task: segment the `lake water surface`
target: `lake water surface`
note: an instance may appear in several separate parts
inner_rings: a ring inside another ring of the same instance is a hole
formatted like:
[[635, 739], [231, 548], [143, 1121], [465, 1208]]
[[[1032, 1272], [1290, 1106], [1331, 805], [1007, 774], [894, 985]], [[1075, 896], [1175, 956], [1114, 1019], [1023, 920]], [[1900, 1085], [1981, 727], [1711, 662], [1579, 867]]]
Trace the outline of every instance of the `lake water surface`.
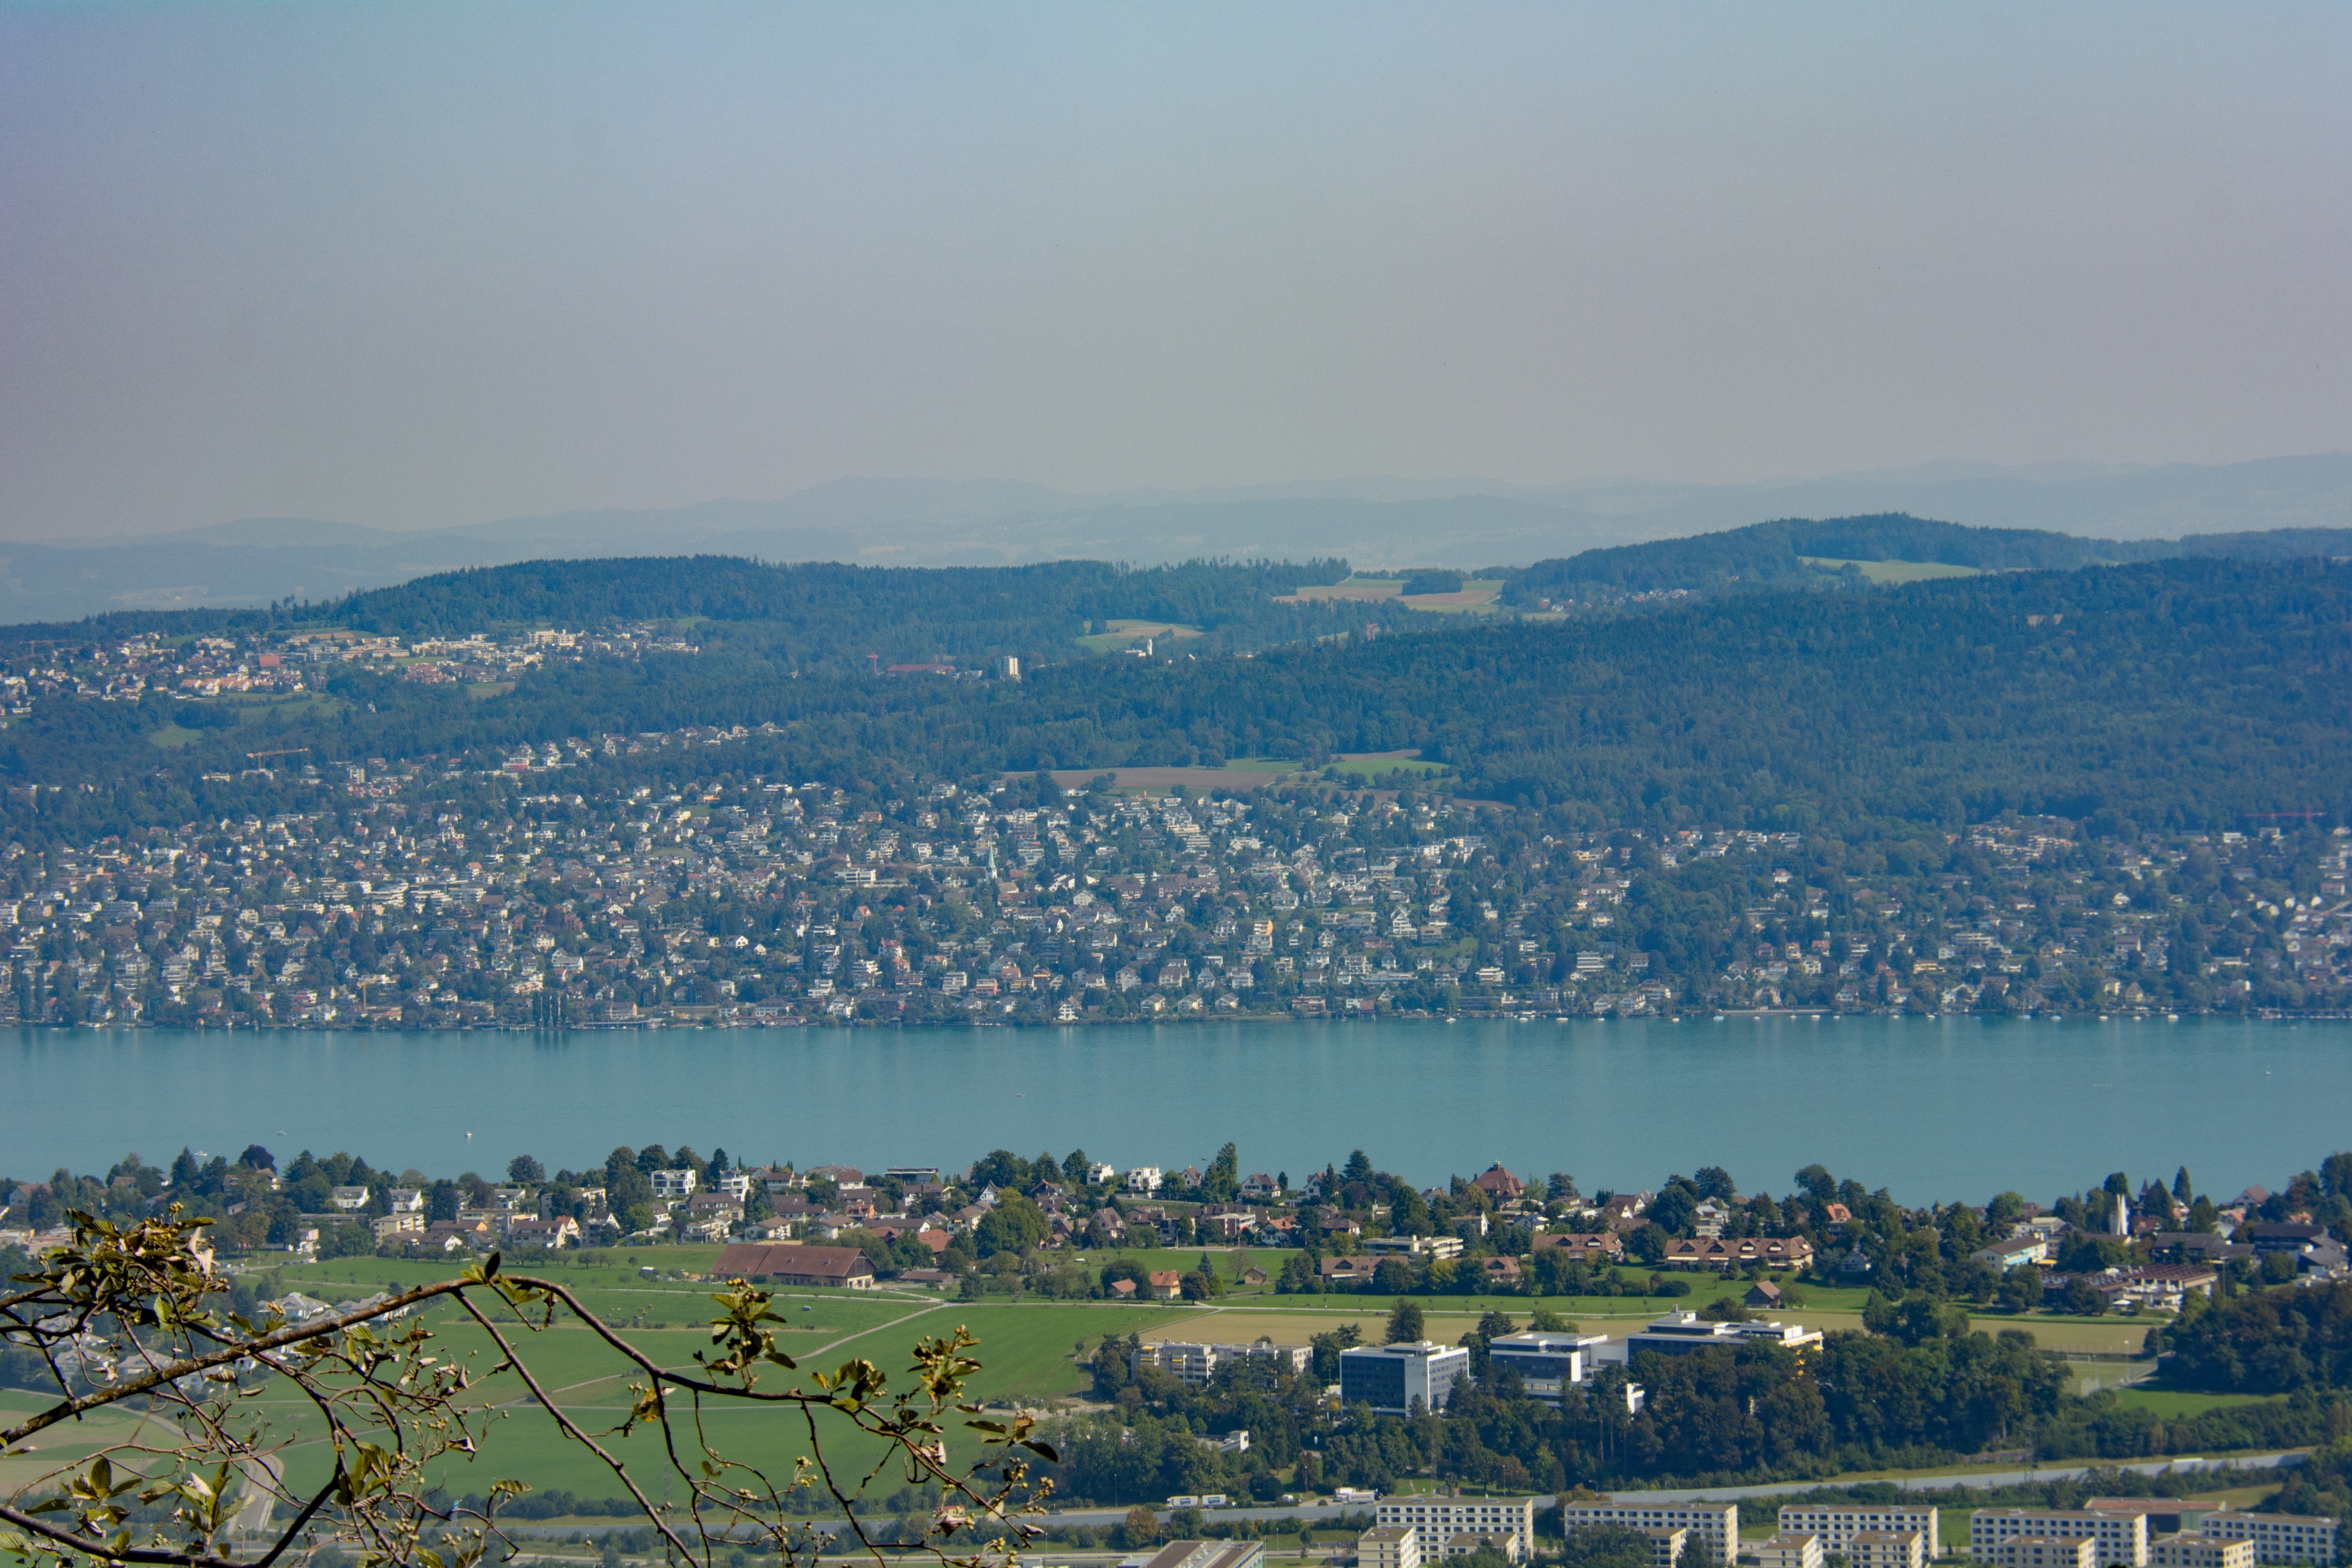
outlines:
[[1226, 1139], [1238, 1143], [1243, 1169], [1301, 1174], [1363, 1147], [1378, 1164], [1427, 1184], [1497, 1161], [1522, 1174], [1571, 1171], [1585, 1190], [1646, 1186], [1711, 1163], [1727, 1167], [1744, 1190], [1788, 1191], [1793, 1171], [1815, 1160], [1910, 1202], [1984, 1197], [2008, 1187], [2043, 1200], [2125, 1169], [2136, 1182], [2186, 1164], [2202, 1192], [2273, 1185], [2352, 1143], [2352, 1024], [1844, 1019], [1663, 1022], [1249, 1024], [1045, 1030], [652, 1031], [398, 1034], [19, 1030], [0, 1035], [0, 1175], [39, 1178], [58, 1166], [100, 1172], [127, 1151], [164, 1161], [184, 1146], [231, 1155], [255, 1141], [278, 1152], [348, 1150], [383, 1168], [493, 1174], [523, 1152], [554, 1168], [598, 1164], [616, 1144], [726, 1148], [735, 1159], [958, 1166], [992, 1149], [1085, 1151], [1118, 1166], [1203, 1164]]

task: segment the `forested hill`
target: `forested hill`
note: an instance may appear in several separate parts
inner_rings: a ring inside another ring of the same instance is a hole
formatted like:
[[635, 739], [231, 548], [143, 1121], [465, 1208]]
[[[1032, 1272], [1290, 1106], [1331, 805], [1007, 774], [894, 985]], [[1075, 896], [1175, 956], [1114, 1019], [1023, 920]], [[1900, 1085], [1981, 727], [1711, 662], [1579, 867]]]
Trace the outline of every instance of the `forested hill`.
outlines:
[[[328, 626], [414, 639], [538, 628], [594, 629], [635, 622], [688, 626], [793, 669], [947, 660], [976, 664], [1009, 653], [1033, 663], [1089, 654], [1077, 640], [1117, 621], [1183, 626], [1188, 647], [1202, 653], [1252, 650], [1363, 628], [1360, 605], [1276, 602], [1304, 586], [1335, 583], [1349, 575], [1346, 560], [1206, 562], [1133, 569], [1090, 559], [1009, 567], [908, 569], [811, 562], [778, 564], [730, 556], [551, 559], [439, 573], [318, 605], [284, 603], [259, 609], [119, 612], [75, 623], [7, 627], [7, 643], [22, 645], [86, 639], [96, 643], [152, 632], [168, 636], [212, 635]], [[1383, 605], [1384, 623], [1411, 622], [1416, 611]]]
[[772, 565], [732, 556], [536, 560], [435, 575], [349, 598], [331, 608], [333, 620], [359, 629], [407, 635], [459, 633], [501, 625], [583, 625], [698, 618], [719, 622], [772, 623], [787, 638], [826, 649], [864, 643], [886, 630], [922, 629], [927, 643], [942, 649], [1043, 647], [1069, 643], [1085, 622], [1129, 618], [1223, 629], [1268, 621], [1271, 599], [1347, 577], [1346, 561], [1209, 563], [1129, 569], [1100, 561], [1076, 560], [998, 568], [893, 569], [819, 562]]
[[0, 772], [20, 781], [115, 783], [173, 822], [234, 805], [201, 775], [241, 770], [247, 755], [308, 746], [313, 761], [436, 755], [493, 765], [515, 744], [705, 725], [778, 727], [730, 766], [814, 778], [977, 779], [1005, 769], [1211, 764], [1230, 758], [1419, 750], [1455, 770], [1449, 789], [1553, 811], [1564, 823], [1860, 828], [1892, 820], [1956, 827], [2015, 809], [2126, 826], [2231, 828], [2253, 813], [2312, 810], [2352, 822], [2352, 566], [2186, 561], [1947, 580], [1866, 593], [1763, 592], [1708, 599], [1666, 610], [1326, 643], [1201, 661], [1083, 660], [1040, 670], [1024, 683], [888, 680], [858, 674], [788, 679], [752, 645], [713, 642], [699, 657], [591, 661], [530, 673], [502, 695], [418, 684], [351, 664], [326, 667], [324, 697], [261, 708], [230, 729], [173, 736], [182, 750], [160, 751], [146, 737], [204, 705], [50, 701], [0, 733]]
[[1537, 562], [1513, 577], [1509, 596], [1523, 605], [1544, 600], [1572, 601], [1600, 594], [1778, 585], [1803, 580], [1825, 581], [1845, 563], [1911, 563], [1980, 572], [2074, 569], [2090, 565], [2186, 558], [2273, 559], [2352, 555], [2352, 530], [2301, 528], [2268, 532], [2192, 536], [2178, 540], [2116, 541], [2040, 530], [1973, 528], [1897, 514], [1825, 519], [1780, 519], [1717, 533], [1585, 551], [1570, 558]]

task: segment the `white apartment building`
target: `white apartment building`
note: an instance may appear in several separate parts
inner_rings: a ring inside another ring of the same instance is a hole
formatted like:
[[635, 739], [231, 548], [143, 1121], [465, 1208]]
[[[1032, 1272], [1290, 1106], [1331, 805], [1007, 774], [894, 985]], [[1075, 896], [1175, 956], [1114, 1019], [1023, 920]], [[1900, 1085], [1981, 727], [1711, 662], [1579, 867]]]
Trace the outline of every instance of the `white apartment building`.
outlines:
[[1312, 1361], [1311, 1348], [1305, 1346], [1282, 1346], [1270, 1343], [1230, 1344], [1192, 1343], [1170, 1342], [1139, 1345], [1135, 1360], [1136, 1367], [1154, 1366], [1189, 1385], [1204, 1386], [1211, 1382], [1219, 1367], [1243, 1362], [1263, 1362], [1294, 1376], [1305, 1372]]
[[1866, 1531], [1854, 1533], [1846, 1549], [1852, 1568], [1924, 1568], [1928, 1560], [1924, 1534], [1917, 1530]]
[[1561, 1529], [1566, 1531], [1602, 1525], [1616, 1525], [1641, 1531], [1689, 1529], [1699, 1550], [1685, 1558], [1690, 1568], [1705, 1563], [1734, 1568], [1738, 1546], [1738, 1505], [1696, 1501], [1640, 1500], [1615, 1498], [1606, 1502], [1580, 1502], [1561, 1505]]
[[1160, 1167], [1139, 1166], [1128, 1170], [1124, 1179], [1125, 1187], [1131, 1193], [1147, 1194], [1155, 1193], [1163, 1183], [1164, 1176]]
[[2247, 1541], [2253, 1544], [2258, 1563], [2332, 1563], [2336, 1559], [2338, 1522], [2335, 1518], [2242, 1512], [2234, 1510], [2207, 1514], [2201, 1529], [2208, 1538]]
[[1422, 1559], [1416, 1532], [1409, 1528], [1392, 1527], [1373, 1529], [1360, 1535], [1358, 1544], [1358, 1568], [1421, 1568]]
[[2095, 1568], [2098, 1558], [2098, 1543], [2089, 1536], [2010, 1535], [2002, 1538], [1983, 1558], [1996, 1568]]
[[2180, 1533], [2156, 1538], [2149, 1543], [2149, 1568], [2255, 1568], [2257, 1558], [2254, 1543], [2249, 1539], [2215, 1537], [2200, 1534]]
[[[2061, 1540], [2087, 1537], [2096, 1544], [2096, 1568], [2147, 1568], [2148, 1535], [2145, 1515], [2088, 1511], [1979, 1509], [1970, 1514], [1970, 1554], [1988, 1562], [1999, 1561], [1997, 1549], [2003, 1541], [2022, 1537]], [[2040, 1568], [2040, 1564], [2022, 1564], [2020, 1568]]]
[[1778, 1527], [1782, 1533], [1809, 1532], [1821, 1536], [1825, 1552], [1841, 1552], [1852, 1557], [1851, 1546], [1854, 1537], [1864, 1532], [1920, 1532], [1926, 1557], [1932, 1560], [1941, 1554], [1937, 1511], [1931, 1506], [1895, 1504], [1848, 1505], [1785, 1505], [1779, 1510]]
[[1445, 1556], [1448, 1544], [1456, 1536], [1492, 1538], [1507, 1542], [1506, 1554], [1515, 1562], [1523, 1561], [1535, 1550], [1535, 1499], [1451, 1499], [1411, 1496], [1381, 1500], [1375, 1506], [1375, 1528], [1412, 1531], [1420, 1556], [1424, 1563]]
[[657, 1198], [676, 1200], [690, 1197], [698, 1183], [697, 1174], [690, 1168], [677, 1169], [659, 1169], [649, 1173], [654, 1196]]
[[1792, 1533], [1784, 1530], [1765, 1541], [1756, 1550], [1759, 1568], [1822, 1568], [1825, 1555], [1821, 1536], [1808, 1532]]
[[1685, 1528], [1670, 1530], [1652, 1530], [1642, 1532], [1651, 1540], [1653, 1553], [1652, 1568], [1680, 1568], [1685, 1556], [1691, 1549], [1691, 1531]]

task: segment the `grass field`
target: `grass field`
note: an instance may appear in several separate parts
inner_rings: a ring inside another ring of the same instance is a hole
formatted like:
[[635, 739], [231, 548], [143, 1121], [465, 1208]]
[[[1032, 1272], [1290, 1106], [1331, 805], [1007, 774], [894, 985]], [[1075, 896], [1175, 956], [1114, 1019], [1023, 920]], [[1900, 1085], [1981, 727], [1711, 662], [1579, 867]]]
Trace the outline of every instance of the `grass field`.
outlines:
[[1276, 602], [1298, 603], [1324, 601], [1371, 602], [1394, 601], [1413, 609], [1439, 612], [1477, 612], [1490, 611], [1504, 584], [1498, 580], [1465, 580], [1459, 592], [1407, 596], [1402, 593], [1402, 579], [1351, 577], [1337, 584], [1305, 586], [1293, 594], [1277, 598]]
[[2160, 1416], [2170, 1417], [2197, 1415], [2213, 1409], [2284, 1401], [2285, 1396], [2219, 1395], [2152, 1388], [2135, 1387], [2117, 1391], [2118, 1401], [2128, 1406], [2149, 1409]]
[[1875, 583], [1895, 584], [1984, 574], [1978, 569], [1936, 562], [1888, 561], [1849, 561], [1826, 558], [1801, 558], [1806, 564], [1831, 571], [1838, 571], [1849, 565], [1856, 567], [1866, 579]]
[[1398, 771], [1427, 775], [1446, 771], [1447, 764], [1420, 759], [1418, 750], [1371, 754], [1342, 754], [1330, 765], [1344, 778], [1365, 779]]
[[1115, 653], [1138, 643], [1148, 638], [1176, 641], [1197, 638], [1203, 634], [1199, 628], [1186, 624], [1132, 620], [1106, 621], [1104, 632], [1076, 638], [1078, 644], [1098, 653]]
[[[1368, 1341], [1379, 1338], [1391, 1302], [1376, 1295], [1284, 1296], [1239, 1283], [1243, 1270], [1255, 1265], [1278, 1277], [1283, 1249], [1210, 1248], [1204, 1250], [1230, 1292], [1205, 1305], [992, 1299], [966, 1303], [908, 1291], [778, 1292], [782, 1344], [808, 1372], [866, 1356], [898, 1381], [914, 1339], [967, 1326], [980, 1338], [972, 1397], [983, 1402], [1052, 1404], [1084, 1393], [1089, 1379], [1080, 1362], [1109, 1336], [1297, 1344], [1351, 1322]], [[515, 1263], [515, 1270], [555, 1279], [661, 1364], [683, 1367], [708, 1342], [710, 1283], [677, 1276], [704, 1272], [715, 1263], [718, 1249], [665, 1247]], [[620, 1490], [593, 1456], [562, 1439], [510, 1371], [484, 1376], [468, 1397], [500, 1413], [490, 1461], [451, 1464], [444, 1479], [455, 1491], [479, 1490], [500, 1476], [604, 1498]], [[531, 1367], [561, 1406], [592, 1432], [607, 1433], [626, 1416], [634, 1369], [584, 1329], [565, 1326], [520, 1336]], [[1696, 1306], [1732, 1287], [1700, 1280], [1692, 1296], [1677, 1298], [1419, 1297], [1432, 1339], [1452, 1343], [1494, 1309], [1523, 1326], [1538, 1303], [1591, 1332], [1618, 1335], [1667, 1309]], [[271, 1291], [292, 1289], [335, 1302], [452, 1275], [454, 1264], [369, 1258], [274, 1270], [264, 1278]], [[802, 1417], [770, 1407], [730, 1406], [706, 1413], [714, 1444], [732, 1455], [765, 1464], [788, 1464], [808, 1441]], [[2081, 1354], [2135, 1351], [2147, 1324], [2129, 1321], [1983, 1317], [1976, 1325], [1989, 1331], [2022, 1326], [2047, 1348]], [[330, 1461], [305, 1406], [277, 1396], [259, 1406], [276, 1431], [293, 1441], [286, 1456], [293, 1484], [323, 1478]], [[488, 1338], [454, 1310], [441, 1306], [423, 1316], [442, 1351], [485, 1371], [498, 1359]], [[129, 1430], [94, 1424], [33, 1454], [0, 1462], [0, 1481], [21, 1480]], [[1822, 1329], [1858, 1329], [1862, 1291], [1809, 1289], [1809, 1303], [1781, 1315]], [[2242, 1400], [2132, 1388], [2119, 1396], [2171, 1416]], [[610, 1441], [659, 1499], [660, 1456], [650, 1435]], [[1125, 1253], [1150, 1269], [1193, 1269], [1202, 1248]], [[845, 1429], [825, 1434], [844, 1459], [875, 1458], [874, 1446]], [[778, 1371], [770, 1385], [791, 1385], [794, 1376]]]
[[171, 723], [149, 733], [147, 738], [150, 744], [164, 749], [174, 749], [187, 746], [200, 739], [203, 732]]

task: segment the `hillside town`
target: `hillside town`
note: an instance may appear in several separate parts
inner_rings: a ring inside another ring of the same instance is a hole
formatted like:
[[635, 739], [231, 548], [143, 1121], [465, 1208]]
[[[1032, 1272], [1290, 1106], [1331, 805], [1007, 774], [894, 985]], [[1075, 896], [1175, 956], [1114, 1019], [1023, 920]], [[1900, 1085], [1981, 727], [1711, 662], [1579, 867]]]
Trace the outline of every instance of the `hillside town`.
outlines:
[[1677, 1018], [1771, 1011], [2158, 1016], [2186, 1011], [2318, 1012], [2352, 1008], [2351, 833], [2305, 828], [2098, 841], [2057, 820], [2005, 821], [1932, 836], [1943, 870], [1920, 870], [1917, 845], [1874, 850], [1756, 831], [1538, 832], [1510, 810], [1429, 792], [1352, 789], [1326, 781], [1148, 792], [1029, 777], [853, 789], [757, 770], [776, 733], [739, 728], [582, 737], [515, 750], [487, 768], [436, 757], [326, 768], [266, 750], [218, 783], [251, 805], [239, 815], [58, 842], [38, 830], [58, 787], [18, 789], [27, 810], [0, 857], [0, 1020], [52, 1024], [457, 1028], [1024, 1023], [1243, 1018]]
[[700, 650], [688, 640], [649, 625], [625, 623], [590, 632], [558, 629], [410, 640], [344, 629], [167, 637], [150, 632], [116, 642], [55, 641], [29, 643], [0, 667], [0, 711], [14, 718], [31, 715], [37, 702], [53, 699], [135, 703], [153, 693], [185, 702], [240, 694], [290, 695], [315, 689], [320, 668], [345, 665], [390, 672], [423, 685], [511, 683], [532, 670], [593, 657], [635, 659], [649, 653], [696, 653]]

